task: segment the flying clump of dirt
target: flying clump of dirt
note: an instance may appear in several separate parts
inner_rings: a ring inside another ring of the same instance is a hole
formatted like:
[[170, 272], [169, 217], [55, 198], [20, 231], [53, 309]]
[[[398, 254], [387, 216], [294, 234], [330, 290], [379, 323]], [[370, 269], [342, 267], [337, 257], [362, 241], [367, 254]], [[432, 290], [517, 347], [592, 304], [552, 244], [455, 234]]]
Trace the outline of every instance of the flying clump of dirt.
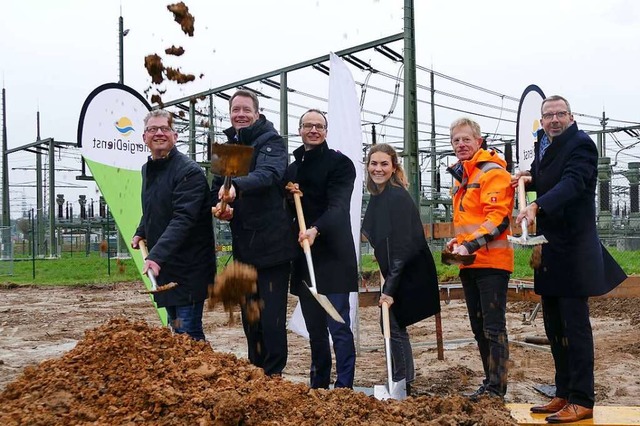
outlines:
[[166, 74], [167, 79], [177, 82], [179, 84], [184, 84], [195, 80], [195, 75], [191, 74], [185, 74], [181, 72], [179, 68], [178, 69], [170, 67], [165, 68]]
[[259, 369], [233, 355], [215, 352], [208, 342], [195, 341], [184, 335], [175, 335], [167, 328], [151, 327], [144, 322], [117, 318], [95, 329], [87, 331], [76, 347], [58, 359], [47, 360], [36, 366], [28, 368], [0, 394], [0, 424], [68, 425], [73, 424], [206, 425], [329, 425], [471, 425], [484, 426], [517, 425], [504, 406], [492, 398], [485, 398], [476, 403], [459, 396], [444, 398], [423, 396], [402, 401], [381, 401], [350, 389], [314, 390], [301, 383], [295, 384], [279, 377], [268, 377]]
[[189, 12], [189, 8], [182, 2], [178, 3], [167, 5], [167, 9], [173, 13], [175, 21], [180, 24], [183, 32], [189, 36], [193, 38], [194, 32], [194, 23], [195, 19], [193, 15]]
[[165, 69], [163, 64], [162, 59], [159, 55], [155, 54], [151, 54], [146, 56], [145, 55], [144, 65], [152, 79], [152, 84], [161, 84], [164, 80], [163, 73]]
[[179, 46], [177, 47], [174, 45], [173, 45], [169, 48], [165, 49], [165, 53], [169, 55], [178, 56], [179, 56], [183, 55], [185, 51], [183, 47]]
[[245, 308], [246, 318], [249, 323], [256, 323], [260, 318], [260, 313], [263, 306], [261, 301], [250, 297], [257, 292], [257, 272], [254, 267], [237, 261], [234, 261], [221, 272], [216, 275], [214, 284], [209, 286], [208, 295], [207, 306], [209, 310], [213, 310], [216, 304], [220, 302], [223, 304], [225, 311], [229, 313], [229, 323], [233, 325], [234, 321], [233, 311], [235, 307], [239, 305]]
[[[152, 85], [159, 85], [166, 79], [181, 84], [185, 84], [193, 81], [197, 78], [194, 74], [182, 72], [179, 67], [165, 67], [161, 58], [157, 53], [150, 54], [145, 57], [145, 67], [152, 80]], [[167, 5], [167, 9], [172, 13], [176, 22], [180, 24], [183, 32], [193, 38], [195, 19], [184, 2], [174, 3]], [[186, 50], [181, 46], [172, 45], [164, 50], [164, 54], [178, 57], [182, 56]], [[162, 96], [165, 90], [156, 89], [156, 93], [152, 94], [150, 98], [152, 103], [156, 103], [163, 107]], [[153, 87], [152, 86], [144, 92], [149, 97], [149, 93]], [[198, 78], [202, 79], [205, 75], [201, 73]]]

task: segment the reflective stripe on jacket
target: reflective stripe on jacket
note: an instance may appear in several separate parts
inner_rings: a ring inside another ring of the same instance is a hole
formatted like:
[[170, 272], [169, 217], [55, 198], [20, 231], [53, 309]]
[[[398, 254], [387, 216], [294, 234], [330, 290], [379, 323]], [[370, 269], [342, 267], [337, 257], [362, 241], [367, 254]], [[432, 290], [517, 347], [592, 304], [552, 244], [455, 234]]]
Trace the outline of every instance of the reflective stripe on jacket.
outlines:
[[514, 191], [510, 184], [511, 178], [505, 168], [506, 162], [493, 151], [480, 149], [472, 159], [463, 162], [463, 172], [461, 177], [452, 173], [456, 178], [452, 189], [454, 224], [454, 229], [458, 243], [466, 246], [469, 252], [477, 255], [473, 264], [460, 268], [494, 268], [513, 272], [514, 254], [512, 245], [508, 242], [507, 237], [510, 233], [510, 223], [514, 202]]

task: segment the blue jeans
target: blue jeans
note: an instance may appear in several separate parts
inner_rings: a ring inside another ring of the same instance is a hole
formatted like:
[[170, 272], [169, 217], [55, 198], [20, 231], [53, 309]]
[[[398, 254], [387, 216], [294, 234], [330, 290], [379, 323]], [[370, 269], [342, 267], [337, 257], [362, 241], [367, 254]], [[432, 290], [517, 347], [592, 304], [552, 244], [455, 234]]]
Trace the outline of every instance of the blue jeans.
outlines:
[[168, 319], [168, 324], [174, 332], [179, 334], [186, 333], [195, 340], [206, 340], [205, 337], [202, 324], [202, 320], [204, 301], [182, 306], [167, 306], [166, 308]]
[[510, 275], [507, 271], [487, 268], [467, 268], [460, 271], [460, 276], [463, 287], [472, 331], [477, 342], [483, 366], [485, 377], [483, 384], [488, 391], [501, 396], [505, 395], [507, 388], [507, 365], [509, 357], [509, 351], [506, 327], [506, 306], [508, 283]]
[[310, 388], [329, 388], [332, 364], [331, 349], [329, 339], [330, 332], [336, 359], [336, 380], [334, 387], [353, 388], [356, 356], [355, 351], [354, 337], [350, 327], [350, 316], [349, 293], [338, 293], [326, 295], [345, 322], [344, 325], [332, 319], [307, 289], [301, 289], [299, 297], [301, 308], [309, 335], [312, 360], [310, 374]]

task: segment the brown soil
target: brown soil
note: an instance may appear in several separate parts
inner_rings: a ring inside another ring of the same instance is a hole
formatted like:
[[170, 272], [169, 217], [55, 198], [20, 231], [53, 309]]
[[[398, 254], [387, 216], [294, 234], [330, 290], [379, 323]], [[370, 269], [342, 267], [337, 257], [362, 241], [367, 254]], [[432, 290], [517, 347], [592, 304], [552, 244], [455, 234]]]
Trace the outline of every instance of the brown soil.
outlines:
[[144, 63], [146, 69], [148, 73], [152, 79], [152, 83], [157, 85], [162, 83], [164, 79], [163, 72], [165, 68], [163, 64], [162, 59], [159, 55], [155, 54], [152, 54], [145, 56]]
[[181, 25], [181, 28], [184, 33], [193, 38], [194, 32], [194, 23], [195, 19], [193, 15], [189, 13], [189, 9], [184, 2], [180, 2], [175, 4], [171, 4], [167, 6], [167, 9], [172, 12], [174, 16], [174, 20]]
[[[269, 379], [244, 361], [247, 352], [241, 325], [228, 326], [229, 318], [220, 306], [205, 313], [205, 331], [209, 344], [193, 342], [159, 327], [157, 317], [140, 283], [105, 286], [66, 287], [0, 287], [0, 390], [0, 421], [5, 424], [131, 424], [329, 424], [471, 424], [486, 425], [515, 424], [502, 404], [488, 399], [473, 404], [458, 394], [475, 388], [480, 383], [482, 367], [469, 328], [464, 302], [455, 300], [443, 305], [442, 320], [445, 343], [444, 360], [437, 360], [434, 320], [423, 321], [410, 328], [417, 371], [414, 397], [402, 402], [381, 402], [362, 393], [345, 390], [313, 391], [306, 386], [309, 362], [308, 342], [295, 334], [289, 333], [289, 359], [283, 378]], [[597, 404], [636, 405], [640, 387], [640, 335], [637, 299], [597, 300], [592, 304], [592, 321], [596, 346], [596, 378]], [[553, 383], [553, 365], [548, 348], [518, 344], [528, 335], [545, 335], [540, 316], [529, 326], [521, 321], [535, 305], [521, 302], [509, 305], [508, 322], [511, 345], [510, 382], [506, 402], [539, 403], [547, 399], [533, 390], [533, 385]], [[385, 383], [385, 370], [377, 307], [360, 308], [356, 386], [366, 388]], [[296, 305], [291, 297], [290, 310]]]
[[177, 56], [181, 56], [185, 52], [184, 48], [180, 46], [178, 47], [177, 47], [174, 45], [173, 45], [169, 48], [165, 49], [165, 53], [169, 55]]

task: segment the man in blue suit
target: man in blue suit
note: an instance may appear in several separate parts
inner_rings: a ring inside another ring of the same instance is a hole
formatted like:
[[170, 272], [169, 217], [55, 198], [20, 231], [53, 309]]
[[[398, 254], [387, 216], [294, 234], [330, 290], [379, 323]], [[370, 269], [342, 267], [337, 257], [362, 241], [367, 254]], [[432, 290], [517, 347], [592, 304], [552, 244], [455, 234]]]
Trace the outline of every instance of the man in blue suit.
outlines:
[[594, 399], [594, 353], [593, 336], [589, 316], [588, 298], [607, 293], [625, 279], [626, 275], [601, 244], [597, 233], [595, 196], [597, 181], [598, 151], [592, 139], [577, 127], [568, 101], [561, 96], [551, 96], [544, 100], [541, 107], [542, 118], [531, 171], [518, 173], [511, 182], [514, 187], [521, 175], [532, 176], [526, 189], [537, 192], [537, 199], [519, 213], [516, 221], [519, 225], [525, 217], [530, 224], [537, 219], [537, 232], [547, 237], [548, 243], [541, 246], [541, 261], [534, 271], [535, 292], [541, 296], [545, 330], [550, 342], [555, 368], [556, 395], [549, 403], [531, 407], [533, 413], [550, 413], [545, 419], [550, 423], [565, 423], [593, 417]]

